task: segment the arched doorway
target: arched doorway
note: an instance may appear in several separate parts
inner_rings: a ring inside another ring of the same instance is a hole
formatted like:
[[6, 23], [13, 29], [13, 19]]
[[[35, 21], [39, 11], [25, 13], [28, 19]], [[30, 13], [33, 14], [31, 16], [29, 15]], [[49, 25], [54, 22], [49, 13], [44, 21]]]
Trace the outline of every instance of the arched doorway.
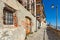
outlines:
[[26, 16], [25, 15], [26, 27], [26, 34], [30, 34], [32, 29], [31, 30], [32, 25], [31, 24], [32, 22], [30, 21], [32, 21], [30, 17]]

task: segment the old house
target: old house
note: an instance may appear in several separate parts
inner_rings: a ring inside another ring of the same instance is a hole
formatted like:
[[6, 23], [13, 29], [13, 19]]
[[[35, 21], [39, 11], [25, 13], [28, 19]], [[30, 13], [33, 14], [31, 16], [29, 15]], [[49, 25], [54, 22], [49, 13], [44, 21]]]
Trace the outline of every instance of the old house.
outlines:
[[[3, 36], [1, 35], [2, 38], [1, 40], [5, 39], [5, 40], [8, 40], [10, 36], [10, 40], [24, 40], [26, 35], [26, 29], [29, 29], [30, 32], [28, 33], [36, 31], [38, 29], [38, 24], [42, 23], [42, 22], [44, 23], [43, 21], [45, 20], [44, 18], [45, 18], [45, 16], [43, 12], [43, 7], [42, 4], [41, 5], [39, 4], [40, 2], [37, 2], [37, 0], [0, 0], [0, 29], [1, 31], [0, 31], [1, 33], [0, 34], [2, 33], [2, 34], [5, 34], [5, 36]], [[6, 33], [8, 33], [8, 35], [9, 37], [6, 36]], [[16, 36], [18, 36], [18, 38]], [[42, 9], [41, 8], [42, 7]], [[40, 16], [42, 16], [40, 17]], [[37, 21], [39, 21], [37, 22]], [[6, 32], [4, 33], [4, 32]], [[38, 3], [38, 4], [37, 4]], [[41, 6], [41, 7], [40, 6]], [[40, 19], [41, 18], [41, 19]], [[42, 24], [41, 24], [42, 25]], [[42, 26], [41, 26], [42, 27]], [[3, 31], [2, 31], [3, 30]], [[6, 37], [6, 38], [5, 38]]]

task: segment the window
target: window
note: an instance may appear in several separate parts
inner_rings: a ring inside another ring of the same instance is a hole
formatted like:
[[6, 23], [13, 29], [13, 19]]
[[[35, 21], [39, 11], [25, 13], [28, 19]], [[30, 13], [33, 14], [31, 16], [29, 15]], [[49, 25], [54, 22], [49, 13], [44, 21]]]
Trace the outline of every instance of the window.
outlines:
[[23, 3], [22, 0], [17, 0], [18, 2], [22, 4]]
[[39, 12], [38, 14], [37, 12], [36, 16], [40, 16]]
[[27, 6], [24, 7], [27, 9]]
[[42, 2], [38, 2], [35, 4], [40, 4]]
[[3, 10], [3, 23], [7, 25], [13, 25], [13, 12], [9, 10], [5, 7]]

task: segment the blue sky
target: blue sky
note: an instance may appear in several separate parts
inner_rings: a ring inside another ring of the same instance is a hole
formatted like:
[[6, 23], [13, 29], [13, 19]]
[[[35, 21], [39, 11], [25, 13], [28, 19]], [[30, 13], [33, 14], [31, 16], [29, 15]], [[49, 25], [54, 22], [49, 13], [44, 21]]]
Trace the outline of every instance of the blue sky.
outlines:
[[[49, 23], [49, 22], [53, 25], [55, 26], [56, 24], [56, 5], [58, 5], [58, 26], [60, 26], [60, 7], [59, 9], [60, 5], [60, 0], [43, 0], [44, 9], [46, 16], [47, 23]], [[52, 4], [54, 4], [54, 8], [53, 9], [51, 8]]]

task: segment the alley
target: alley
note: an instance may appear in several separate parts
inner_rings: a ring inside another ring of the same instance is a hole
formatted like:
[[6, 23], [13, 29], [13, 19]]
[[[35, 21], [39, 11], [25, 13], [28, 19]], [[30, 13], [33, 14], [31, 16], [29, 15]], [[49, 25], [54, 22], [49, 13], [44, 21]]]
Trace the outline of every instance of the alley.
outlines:
[[[60, 37], [57, 36], [60, 36], [60, 8], [59, 10], [60, 5], [60, 1], [54, 0], [0, 0], [0, 40], [60, 40]], [[47, 28], [50, 27], [54, 30], [49, 29]]]
[[42, 29], [39, 29], [36, 33], [30, 34], [26, 40], [60, 40], [59, 36], [58, 38], [57, 35], [55, 35], [51, 30], [44, 28], [40, 28]]

